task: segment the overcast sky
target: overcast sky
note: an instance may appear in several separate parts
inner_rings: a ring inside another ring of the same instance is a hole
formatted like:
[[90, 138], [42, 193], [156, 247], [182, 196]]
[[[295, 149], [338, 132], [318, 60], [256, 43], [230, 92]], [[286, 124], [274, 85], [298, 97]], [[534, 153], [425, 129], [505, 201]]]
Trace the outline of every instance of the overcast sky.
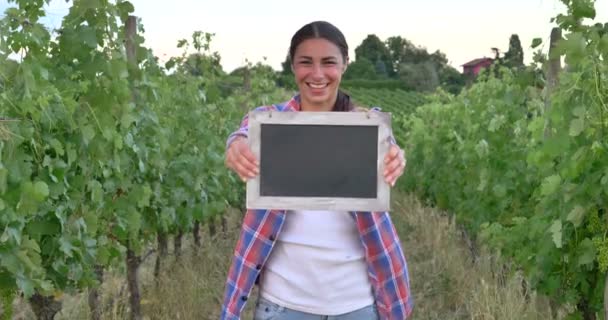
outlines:
[[[547, 43], [551, 27], [550, 18], [565, 10], [559, 0], [427, 0], [423, 1], [415, 0], [312, 0], [304, 1], [268, 0], [172, 0], [168, 1], [150, 0], [131, 0], [135, 7], [135, 14], [143, 19], [146, 43], [162, 60], [181, 53], [181, 49], [176, 48], [177, 40], [184, 38], [190, 39], [192, 32], [197, 30], [216, 33], [211, 49], [220, 53], [224, 70], [230, 71], [244, 64], [246, 59], [253, 62], [261, 61], [265, 56], [269, 65], [278, 70], [285, 57], [291, 36], [302, 25], [314, 20], [326, 20], [338, 26], [346, 36], [354, 60], [354, 50], [368, 34], [375, 34], [383, 40], [390, 36], [401, 36], [431, 51], [439, 50], [445, 53], [451, 64], [461, 70], [460, 65], [477, 57], [492, 56], [491, 47], [497, 47], [505, 52], [508, 48], [509, 36], [514, 33], [518, 34], [524, 48], [526, 63], [531, 60], [530, 44], [533, 38], [540, 37]], [[52, 0], [46, 8], [49, 17], [43, 22], [51, 28], [59, 26], [72, 1]], [[608, 22], [608, 0], [596, 0], [597, 21]], [[0, 0], [0, 17], [8, 5], [6, 0]]]

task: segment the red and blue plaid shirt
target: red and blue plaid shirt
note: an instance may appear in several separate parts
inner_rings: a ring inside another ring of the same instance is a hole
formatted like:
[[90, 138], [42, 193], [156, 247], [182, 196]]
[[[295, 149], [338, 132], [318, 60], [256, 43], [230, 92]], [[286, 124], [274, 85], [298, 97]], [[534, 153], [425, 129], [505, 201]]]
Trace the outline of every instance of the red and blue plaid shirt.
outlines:
[[[377, 306], [381, 320], [403, 320], [408, 318], [412, 312], [413, 306], [413, 299], [410, 291], [409, 274], [406, 260], [401, 246], [401, 242], [392, 222], [388, 212], [351, 212], [358, 228], [368, 266], [368, 272]], [[274, 246], [285, 220], [286, 212], [282, 210], [247, 210], [227, 278], [221, 315], [221, 320], [239, 320], [253, 287], [257, 282], [258, 277]], [[300, 103], [299, 96], [297, 95], [284, 104], [259, 107], [255, 110], [269, 110], [281, 112], [300, 111]], [[248, 117], [245, 116], [239, 129], [230, 135], [227, 142], [227, 146], [238, 136], [247, 136], [248, 124]]]

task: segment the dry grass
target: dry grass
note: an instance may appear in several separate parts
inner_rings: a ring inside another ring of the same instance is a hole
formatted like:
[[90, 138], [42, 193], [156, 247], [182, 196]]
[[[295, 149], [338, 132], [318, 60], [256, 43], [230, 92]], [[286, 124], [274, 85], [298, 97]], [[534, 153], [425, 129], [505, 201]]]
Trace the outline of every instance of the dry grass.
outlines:
[[[529, 292], [529, 302], [524, 298], [521, 279], [516, 276], [497, 279], [493, 275], [500, 274], [488, 255], [483, 255], [473, 264], [470, 253], [455, 225], [443, 212], [422, 205], [412, 196], [397, 195], [392, 216], [402, 239], [409, 265], [415, 304], [414, 319], [472, 319], [476, 320], [551, 319], [548, 305], [540, 298]], [[165, 265], [163, 274], [158, 284], [154, 281], [153, 270], [155, 257], [151, 256], [141, 268], [142, 302], [145, 319], [218, 319], [226, 274], [236, 239], [241, 216], [235, 212], [229, 215], [229, 231], [211, 238], [204, 232], [202, 248], [195, 250], [190, 237], [186, 239], [181, 261], [170, 255]], [[120, 271], [106, 276], [102, 291], [103, 319], [109, 320], [128, 319], [126, 281]], [[56, 320], [89, 319], [89, 314], [86, 295], [64, 296], [64, 307]], [[16, 301], [17, 319], [33, 319], [31, 311], [22, 301]], [[253, 302], [249, 302], [243, 319], [252, 319]]]
[[481, 254], [473, 263], [473, 256], [456, 224], [446, 214], [435, 209], [424, 206], [412, 196], [406, 195], [396, 201], [392, 216], [404, 244], [409, 266], [412, 289], [415, 299], [415, 313], [413, 319], [473, 319], [478, 320], [551, 319], [550, 310], [547, 303], [532, 293], [528, 292], [530, 302], [527, 302], [522, 287], [522, 280], [518, 275], [512, 276], [504, 275], [489, 254]]

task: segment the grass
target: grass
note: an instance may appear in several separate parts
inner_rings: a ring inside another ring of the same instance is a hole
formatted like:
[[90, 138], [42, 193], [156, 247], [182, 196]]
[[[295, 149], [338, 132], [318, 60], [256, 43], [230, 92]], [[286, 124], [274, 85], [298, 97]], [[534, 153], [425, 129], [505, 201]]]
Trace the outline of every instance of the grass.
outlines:
[[[415, 310], [412, 318], [421, 320], [442, 319], [506, 320], [515, 319], [552, 319], [549, 306], [543, 297], [536, 296], [533, 292], [528, 292], [528, 300], [522, 289], [522, 279], [518, 275], [508, 276], [502, 274], [490, 255], [482, 253], [474, 262], [471, 254], [456, 225], [446, 213], [425, 206], [412, 196], [396, 194], [392, 216], [402, 241], [409, 266], [411, 283], [415, 301]], [[142, 287], [142, 306], [145, 319], [218, 319], [226, 274], [237, 237], [241, 214], [232, 211], [229, 215], [228, 231], [212, 237], [204, 231], [202, 246], [197, 250], [188, 236], [180, 260], [171, 255], [166, 261], [161, 278], [156, 283], [153, 274], [155, 256], [151, 256], [142, 266], [140, 272]], [[102, 319], [109, 320], [128, 319], [126, 282], [122, 272], [108, 273], [101, 289], [103, 314]], [[55, 320], [89, 319], [87, 295], [63, 296], [63, 309]], [[15, 303], [16, 319], [34, 319], [33, 315], [27, 304], [18, 299]], [[243, 319], [252, 319], [253, 299], [248, 303]]]
[[398, 231], [402, 237], [409, 265], [413, 293], [416, 300], [413, 319], [482, 319], [486, 320], [537, 319], [552, 319], [548, 303], [542, 298], [528, 291], [529, 303], [522, 287], [522, 279], [519, 275], [509, 276], [501, 273], [501, 266], [493, 262], [494, 258], [487, 253], [483, 253], [474, 260], [468, 246], [455, 222], [446, 214], [433, 208], [425, 207], [417, 200], [411, 196], [404, 196], [396, 201], [393, 216]]

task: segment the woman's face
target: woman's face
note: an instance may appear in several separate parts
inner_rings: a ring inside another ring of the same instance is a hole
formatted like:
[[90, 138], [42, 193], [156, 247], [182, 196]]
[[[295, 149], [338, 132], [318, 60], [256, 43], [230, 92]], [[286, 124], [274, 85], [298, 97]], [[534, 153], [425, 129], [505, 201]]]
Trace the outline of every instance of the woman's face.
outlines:
[[301, 98], [302, 109], [305, 111], [331, 111], [335, 102], [342, 74], [345, 70], [347, 61], [344, 61], [340, 49], [330, 41], [320, 38], [304, 40], [296, 49], [293, 60], [292, 66], [295, 77], [295, 81], [298, 86]]

